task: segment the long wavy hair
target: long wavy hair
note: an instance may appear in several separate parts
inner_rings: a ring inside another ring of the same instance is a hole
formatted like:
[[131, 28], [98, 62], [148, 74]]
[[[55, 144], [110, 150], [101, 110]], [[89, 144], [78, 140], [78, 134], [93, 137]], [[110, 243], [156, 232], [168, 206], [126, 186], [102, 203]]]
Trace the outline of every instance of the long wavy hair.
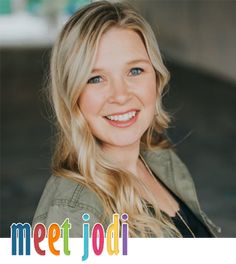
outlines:
[[[57, 131], [56, 143], [52, 161], [52, 174], [72, 179], [86, 186], [91, 190], [96, 193], [104, 209], [104, 218], [111, 220], [112, 213], [128, 213], [129, 237], [150, 237], [181, 236], [169, 218], [161, 212], [154, 198], [135, 175], [109, 162], [105, 157], [99, 142], [94, 136], [79, 107], [78, 100], [86, 84], [95, 61], [96, 52], [102, 35], [113, 27], [132, 30], [138, 33], [144, 44], [156, 74], [157, 86], [156, 114], [150, 126], [142, 136], [140, 145], [141, 149], [148, 149], [169, 147], [165, 135], [171, 117], [163, 110], [162, 99], [164, 89], [169, 80], [169, 74], [163, 63], [155, 36], [149, 24], [134, 8], [127, 3], [113, 3], [106, 1], [98, 1], [85, 6], [75, 13], [64, 26], [53, 47], [50, 66], [49, 97], [54, 113], [54, 121]], [[140, 195], [140, 190], [144, 191], [148, 196], [154, 210], [154, 214], [150, 212], [147, 202]]]

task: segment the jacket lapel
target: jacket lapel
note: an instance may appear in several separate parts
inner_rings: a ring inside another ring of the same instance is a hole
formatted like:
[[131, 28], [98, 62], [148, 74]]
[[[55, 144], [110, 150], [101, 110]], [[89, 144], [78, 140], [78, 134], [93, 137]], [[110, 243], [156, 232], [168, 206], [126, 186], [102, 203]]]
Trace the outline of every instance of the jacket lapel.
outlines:
[[219, 233], [220, 228], [215, 225], [205, 214], [201, 209], [198, 200], [194, 183], [192, 178], [187, 168], [174, 152], [173, 150], [169, 149], [157, 149], [155, 150], [141, 151], [141, 154], [145, 161], [156, 177], [160, 180], [187, 205], [198, 218], [202, 222], [208, 226], [214, 235], [212, 228]]
[[190, 175], [187, 171], [185, 166], [179, 162], [176, 162], [176, 155], [171, 151], [166, 149], [164, 150], [147, 151], [141, 154], [148, 165], [158, 179], [160, 180], [174, 193], [187, 204], [194, 213], [199, 214], [199, 206], [194, 185], [192, 179]]

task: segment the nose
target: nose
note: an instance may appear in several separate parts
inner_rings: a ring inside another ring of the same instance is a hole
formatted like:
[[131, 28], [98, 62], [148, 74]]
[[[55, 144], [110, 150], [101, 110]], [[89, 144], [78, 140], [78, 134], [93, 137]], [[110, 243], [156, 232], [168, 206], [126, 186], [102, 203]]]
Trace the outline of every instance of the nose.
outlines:
[[108, 99], [109, 103], [113, 103], [124, 104], [131, 98], [131, 95], [130, 90], [128, 85], [123, 78], [116, 78], [111, 81], [109, 88], [109, 97]]

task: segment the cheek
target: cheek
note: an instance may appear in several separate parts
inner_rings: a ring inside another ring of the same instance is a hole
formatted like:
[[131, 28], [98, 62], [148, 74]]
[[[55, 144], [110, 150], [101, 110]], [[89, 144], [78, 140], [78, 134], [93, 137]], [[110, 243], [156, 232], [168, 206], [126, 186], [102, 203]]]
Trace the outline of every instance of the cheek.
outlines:
[[156, 90], [156, 84], [155, 80], [149, 80], [144, 83], [143, 88], [141, 91], [141, 98], [143, 98], [143, 101], [146, 106], [155, 106], [156, 102], [157, 93]]
[[156, 99], [157, 95], [156, 90], [156, 85], [154, 85], [150, 88], [150, 92], [146, 93], [146, 98], [149, 103], [155, 105], [156, 103]]
[[98, 114], [101, 108], [102, 104], [102, 98], [98, 95], [95, 93], [91, 91], [85, 90], [81, 95], [79, 101], [79, 105], [82, 112], [88, 121], [89, 121], [89, 118], [91, 115]]

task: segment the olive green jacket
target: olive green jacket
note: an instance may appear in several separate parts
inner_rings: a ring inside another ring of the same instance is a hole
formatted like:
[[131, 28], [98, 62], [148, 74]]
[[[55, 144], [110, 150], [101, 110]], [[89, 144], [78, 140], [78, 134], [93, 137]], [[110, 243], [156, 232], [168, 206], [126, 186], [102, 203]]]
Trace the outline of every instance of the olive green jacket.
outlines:
[[[43, 223], [47, 227], [52, 223], [62, 224], [67, 217], [72, 225], [70, 232], [70, 237], [82, 237], [82, 230], [83, 224], [82, 215], [87, 212], [90, 216], [90, 225], [92, 228], [95, 223], [99, 222], [103, 224], [105, 229], [108, 223], [102, 223], [103, 208], [101, 203], [96, 194], [84, 186], [72, 180], [67, 179], [63, 177], [51, 176], [48, 181], [38, 205], [33, 221], [33, 226], [37, 223]], [[201, 209], [198, 200], [193, 180], [187, 168], [178, 157], [172, 149], [159, 149], [154, 151], [143, 151], [141, 154], [148, 165], [155, 175], [157, 177], [173, 192], [181, 199], [182, 199], [202, 223], [206, 225], [215, 238], [221, 230], [206, 215]]]

